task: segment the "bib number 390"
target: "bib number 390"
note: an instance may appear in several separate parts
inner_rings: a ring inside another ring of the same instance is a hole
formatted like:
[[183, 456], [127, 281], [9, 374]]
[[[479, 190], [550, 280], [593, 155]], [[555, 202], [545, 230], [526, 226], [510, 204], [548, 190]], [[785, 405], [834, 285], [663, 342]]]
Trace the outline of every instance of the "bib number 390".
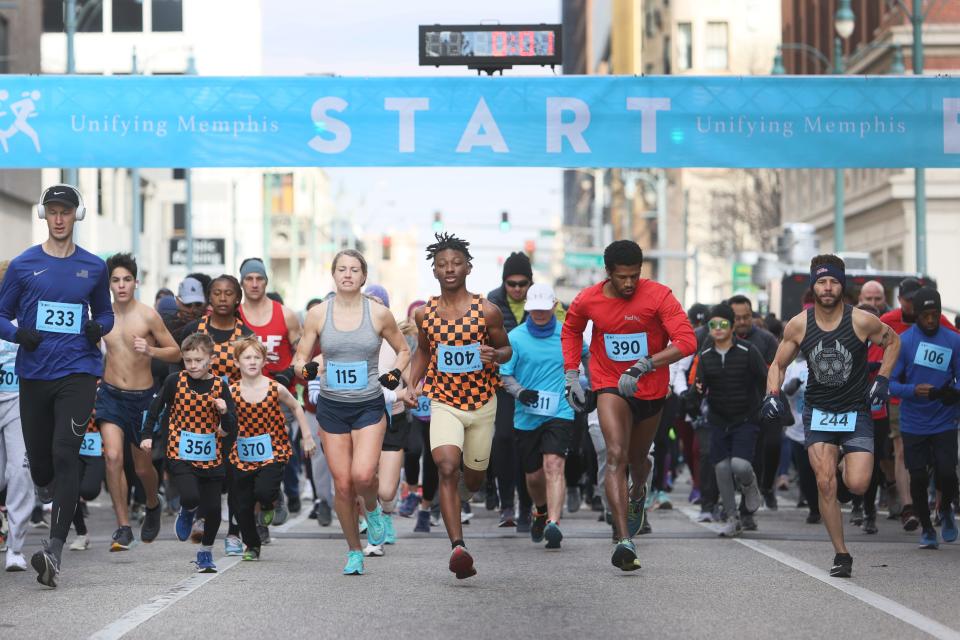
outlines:
[[463, 373], [482, 370], [483, 365], [480, 359], [480, 347], [479, 342], [467, 345], [457, 346], [442, 344], [438, 346], [437, 353], [438, 368], [441, 373]]
[[216, 433], [208, 433], [200, 434], [182, 430], [181, 434], [179, 448], [179, 459], [186, 461], [208, 462], [216, 459]]
[[949, 367], [952, 356], [952, 349], [925, 342], [920, 342], [917, 349], [914, 362], [917, 365], [941, 371], [946, 371]]
[[66, 334], [80, 334], [83, 305], [43, 301], [39, 301], [37, 308], [36, 330]]
[[611, 360], [616, 361], [636, 361], [648, 355], [647, 333], [636, 333], [634, 334], [604, 334], [604, 342], [607, 357]]
[[857, 420], [857, 412], [835, 413], [827, 412], [817, 409], [813, 409], [811, 417], [811, 430], [815, 431], [834, 432], [854, 432]]

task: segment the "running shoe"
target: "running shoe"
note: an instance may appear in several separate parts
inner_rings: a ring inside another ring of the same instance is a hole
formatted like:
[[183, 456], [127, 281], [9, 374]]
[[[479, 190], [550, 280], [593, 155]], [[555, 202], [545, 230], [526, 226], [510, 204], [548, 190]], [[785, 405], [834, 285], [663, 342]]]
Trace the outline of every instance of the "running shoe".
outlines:
[[384, 521], [384, 517], [379, 503], [374, 510], [366, 512], [367, 532], [367, 537], [368, 543], [375, 545], [380, 545], [384, 544], [386, 533], [386, 527]]
[[945, 542], [951, 543], [956, 541], [958, 537], [958, 529], [952, 508], [947, 507], [941, 510], [941, 536]]
[[712, 523], [714, 520], [713, 515], [711, 511], [701, 511], [696, 518], [696, 522], [701, 523]]
[[462, 471], [458, 483], [458, 490], [459, 496], [462, 502], [469, 502], [475, 493], [469, 489], [466, 485], [465, 480], [465, 476]]
[[849, 554], [836, 554], [833, 563], [833, 565], [829, 573], [831, 577], [838, 577], [847, 578], [851, 577], [852, 573], [853, 559]]
[[721, 525], [718, 531], [718, 535], [721, 537], [731, 538], [740, 536], [743, 530], [740, 518], [732, 517], [734, 518], [729, 518], [727, 522]]
[[501, 509], [498, 527], [503, 528], [512, 528], [516, 526], [516, 523], [514, 517], [514, 508], [512, 507]]
[[695, 505], [700, 505], [702, 500], [701, 492], [698, 488], [694, 487], [691, 491], [688, 497], [688, 503]]
[[420, 496], [413, 492], [410, 492], [401, 502], [398, 508], [398, 512], [401, 517], [407, 518], [412, 517], [420, 502]]
[[493, 511], [497, 509], [499, 505], [499, 501], [498, 496], [496, 491], [488, 491], [486, 495], [485, 502], [485, 509], [488, 511]]
[[633, 542], [629, 539], [620, 539], [613, 553], [611, 560], [612, 564], [623, 571], [633, 571], [641, 568], [640, 562], [637, 556], [636, 548]]
[[526, 534], [531, 532], [532, 524], [532, 515], [531, 510], [527, 510], [521, 509], [516, 521], [516, 532], [522, 534]]
[[224, 551], [226, 556], [243, 556], [244, 548], [240, 538], [234, 535], [227, 535], [224, 540]]
[[640, 499], [629, 499], [628, 504], [627, 522], [628, 536], [631, 538], [640, 532], [647, 520], [647, 516], [645, 502], [645, 496], [641, 495]]
[[545, 527], [543, 536], [546, 540], [545, 548], [550, 549], [558, 549], [560, 548], [563, 535], [557, 523], [552, 521], [547, 523], [546, 527]]
[[900, 516], [902, 525], [904, 530], [910, 532], [914, 531], [918, 528], [920, 524], [919, 520], [914, 513], [913, 506], [911, 505], [905, 505], [902, 510]]
[[755, 519], [753, 515], [749, 513], [741, 514], [741, 522], [743, 530], [748, 531], [754, 531], [758, 530], [758, 526]]
[[939, 545], [936, 530], [932, 528], [928, 529], [923, 529], [920, 538], [920, 548], [925, 549], [937, 549]]
[[534, 512], [530, 530], [531, 541], [538, 544], [544, 540], [545, 528], [547, 525], [547, 513], [538, 513]]
[[77, 551], [84, 551], [89, 549], [90, 543], [88, 535], [78, 535], [74, 540], [69, 547], [70, 550]]
[[658, 509], [665, 510], [672, 510], [673, 506], [668, 494], [664, 491], [659, 491], [657, 494]]
[[195, 516], [197, 509], [189, 510], [182, 506], [175, 524], [176, 535], [180, 541], [187, 541], [190, 537]]
[[774, 511], [778, 511], [778, 503], [776, 495], [774, 491], [768, 492], [763, 492], [763, 498], [764, 504], [767, 510]]
[[10, 572], [22, 572], [27, 570], [27, 562], [25, 558], [21, 553], [13, 551], [12, 549], [6, 549], [5, 567], [5, 571]]
[[874, 534], [878, 533], [878, 529], [876, 523], [876, 515], [869, 515], [864, 517], [862, 529], [865, 534]]
[[194, 562], [197, 568], [197, 573], [217, 573], [217, 568], [213, 561], [212, 552], [202, 550], [197, 552], [197, 560]]
[[56, 588], [59, 571], [60, 562], [56, 557], [49, 549], [49, 544], [45, 539], [42, 542], [43, 549], [34, 553], [31, 559], [31, 565], [37, 572], [37, 579], [38, 583], [51, 588]]
[[121, 526], [114, 532], [110, 549], [111, 552], [125, 551], [130, 549], [134, 540], [134, 537], [130, 526]]
[[135, 502], [130, 506], [130, 516], [131, 520], [141, 523], [144, 517], [145, 505], [141, 503]]
[[271, 525], [274, 521], [275, 514], [275, 510], [271, 509], [272, 510], [261, 510], [258, 515], [258, 524], [265, 526]]
[[37, 497], [42, 504], [47, 504], [52, 503], [54, 496], [54, 482], [52, 481], [47, 485], [42, 487], [38, 485], [35, 486]]
[[466, 525], [473, 519], [474, 515], [469, 501], [461, 501], [461, 524]]
[[[274, 504], [272, 523], [273, 526], [278, 526], [282, 525], [287, 521], [290, 512], [285, 502], [283, 493], [280, 492]], [[269, 525], [270, 523], [263, 523]]]
[[430, 511], [421, 509], [418, 509], [416, 522], [414, 532], [419, 533], [430, 533], [431, 524]]
[[393, 514], [384, 513], [382, 516], [385, 529], [385, 533], [384, 544], [391, 545], [396, 544], [396, 532], [393, 520]]
[[242, 557], [242, 561], [258, 561], [260, 557], [260, 549], [248, 547], [244, 551]]
[[822, 519], [820, 512], [810, 512], [806, 518], [806, 524], [819, 524]]
[[486, 488], [482, 487], [476, 492], [475, 492], [470, 501], [473, 504], [485, 504], [486, 498]]
[[157, 537], [160, 531], [162, 510], [160, 502], [153, 508], [146, 508], [140, 532], [141, 541], [145, 543], [152, 543]]
[[322, 527], [330, 526], [332, 522], [332, 511], [330, 506], [326, 501], [322, 500], [317, 502], [316, 507], [318, 525]]
[[287, 497], [288, 506], [289, 514], [297, 514], [301, 511], [302, 507], [301, 500], [299, 495], [291, 495]]
[[257, 525], [256, 529], [262, 545], [270, 544], [272, 540], [270, 535], [270, 531], [268, 527], [261, 525]]
[[190, 534], [190, 541], [194, 544], [200, 544], [203, 537], [205, 526], [205, 518], [194, 518], [193, 525]]
[[581, 506], [582, 501], [579, 487], [568, 487], [567, 492], [567, 512], [572, 514], [578, 512]]
[[455, 574], [457, 579], [464, 579], [476, 575], [473, 559], [465, 547], [458, 545], [452, 550], [449, 561], [449, 570]]
[[316, 520], [317, 518], [317, 503], [315, 502], [311, 510], [308, 515], [308, 519], [312, 519]]
[[368, 543], [362, 552], [365, 557], [384, 557], [384, 552], [383, 545], [374, 545]]
[[764, 499], [757, 485], [757, 481], [755, 479], [751, 484], [747, 485], [741, 486], [741, 490], [743, 497], [743, 507], [747, 514], [755, 514], [764, 503]]
[[354, 550], [347, 551], [347, 561], [343, 571], [343, 575], [362, 575], [364, 572], [364, 566], [363, 561], [364, 555], [362, 551]]
[[851, 510], [851, 513], [849, 522], [855, 526], [861, 526], [863, 522], [864, 512], [862, 506], [858, 505], [854, 505]]

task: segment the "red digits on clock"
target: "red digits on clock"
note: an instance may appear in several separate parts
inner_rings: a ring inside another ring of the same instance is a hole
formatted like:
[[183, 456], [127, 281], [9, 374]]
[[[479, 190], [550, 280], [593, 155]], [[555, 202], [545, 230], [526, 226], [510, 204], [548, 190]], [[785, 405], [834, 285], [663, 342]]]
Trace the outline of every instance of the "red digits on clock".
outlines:
[[519, 39], [520, 43], [519, 52], [520, 56], [530, 57], [535, 55], [535, 35], [533, 31], [523, 31], [519, 33]]
[[507, 38], [506, 32], [502, 31], [491, 32], [491, 52], [493, 57], [505, 57], [507, 54], [506, 48]]

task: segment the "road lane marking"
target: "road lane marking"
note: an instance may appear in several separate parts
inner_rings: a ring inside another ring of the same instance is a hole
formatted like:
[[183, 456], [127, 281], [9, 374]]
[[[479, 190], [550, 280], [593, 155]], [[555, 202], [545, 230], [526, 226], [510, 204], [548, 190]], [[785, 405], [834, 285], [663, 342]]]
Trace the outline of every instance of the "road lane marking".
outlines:
[[[831, 587], [849, 595], [930, 635], [941, 640], [960, 640], [960, 632], [944, 625], [902, 604], [856, 584], [845, 578], [833, 578], [826, 572], [802, 560], [755, 540], [736, 537], [731, 540], [809, 576]], [[716, 533], [707, 523], [695, 522], [700, 510], [681, 506], [680, 511], [690, 518], [691, 522]]]
[[[208, 574], [195, 574], [177, 583], [166, 592], [156, 596], [146, 603], [129, 611], [90, 636], [88, 640], [117, 640], [177, 602], [237, 565], [241, 560], [240, 556], [225, 557], [218, 561], [218, 573]], [[271, 535], [286, 533], [308, 518], [308, 512], [304, 511], [296, 517], [282, 525], [271, 529]]]

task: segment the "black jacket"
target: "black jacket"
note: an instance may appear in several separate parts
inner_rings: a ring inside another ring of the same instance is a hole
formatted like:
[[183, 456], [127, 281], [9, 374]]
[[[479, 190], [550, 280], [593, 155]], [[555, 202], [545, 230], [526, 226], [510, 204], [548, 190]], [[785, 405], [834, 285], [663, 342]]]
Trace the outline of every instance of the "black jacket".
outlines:
[[758, 420], [758, 411], [763, 399], [767, 376], [767, 366], [759, 350], [752, 344], [735, 336], [727, 354], [720, 354], [712, 343], [705, 344], [700, 352], [700, 360], [696, 380], [702, 384], [709, 410], [709, 424], [723, 427], [736, 425], [748, 421], [754, 422]]
[[487, 299], [499, 308], [503, 316], [503, 322], [504, 328], [507, 333], [526, 320], [528, 314], [525, 310], [523, 316], [518, 323], [507, 301], [507, 293], [504, 285], [488, 292]]

